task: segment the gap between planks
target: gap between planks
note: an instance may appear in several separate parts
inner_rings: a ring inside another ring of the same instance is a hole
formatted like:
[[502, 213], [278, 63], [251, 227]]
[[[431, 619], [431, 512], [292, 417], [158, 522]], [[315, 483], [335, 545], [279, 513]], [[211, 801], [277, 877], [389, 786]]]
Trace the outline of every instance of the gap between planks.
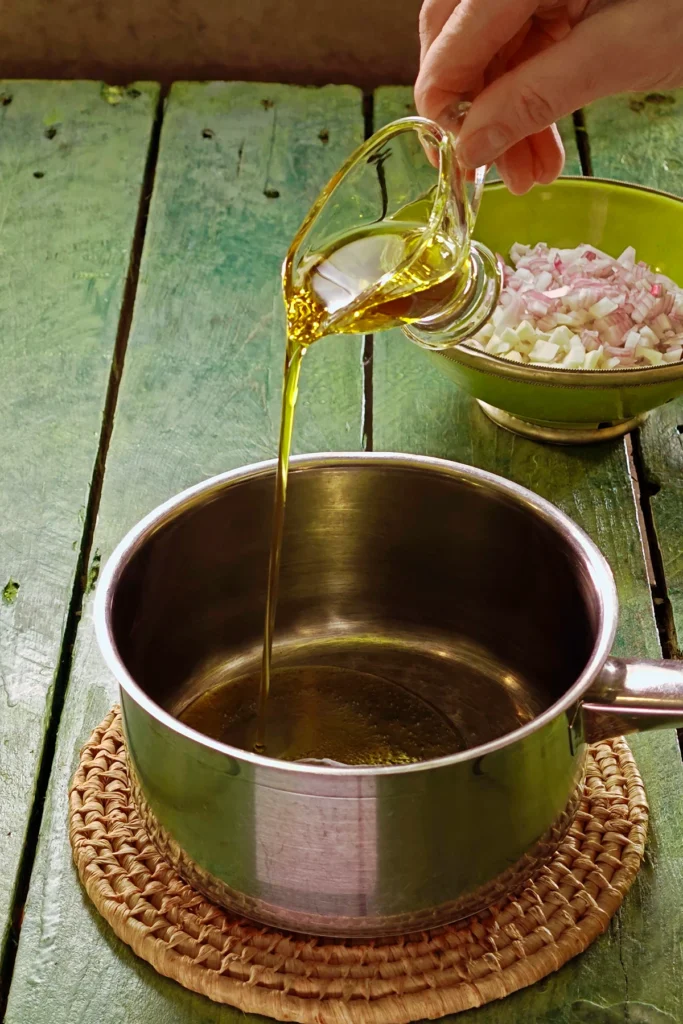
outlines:
[[4, 1019], [16, 958], [24, 911], [37, 849], [45, 801], [72, 664], [74, 647], [85, 596], [95, 585], [99, 571], [99, 554], [96, 550], [91, 558], [93, 537], [101, 497], [107, 454], [112, 433], [120, 383], [127, 347], [139, 277], [140, 262], [145, 239], [149, 210], [154, 184], [165, 101], [169, 90], [162, 85], [159, 93], [146, 161], [114, 349], [103, 410], [101, 429], [89, 489], [83, 528], [73, 585], [66, 616], [60, 654], [56, 670], [53, 697], [48, 724], [41, 754], [33, 805], [31, 810], [10, 913], [10, 930], [0, 968], [0, 1023]]
[[[663, 655], [666, 659], [677, 659], [681, 657], [672, 607], [668, 593], [662, 554], [657, 536], [651, 499], [660, 491], [659, 485], [649, 480], [642, 451], [640, 429], [627, 436], [627, 452], [636, 501], [639, 522], [643, 541], [657, 627]], [[678, 730], [679, 743], [683, 756], [683, 730]]]
[[[668, 659], [677, 658], [680, 654], [671, 603], [669, 598], [662, 556], [656, 532], [651, 502], [659, 487], [648, 480], [642, 452], [640, 429], [625, 437], [626, 456], [634, 494], [634, 500], [652, 598], [655, 620], [663, 656]], [[594, 176], [591, 156], [590, 139], [583, 110], [577, 110], [573, 116], [575, 133], [583, 175], [589, 177]], [[681, 751], [683, 756], [683, 730], [678, 732]]]
[[583, 176], [592, 177], [593, 173], [588, 134], [584, 113], [581, 108], [573, 113], [572, 117], [576, 142]]
[[[373, 451], [373, 356], [374, 334], [365, 334], [361, 349], [362, 397], [361, 441], [363, 451]], [[364, 93], [363, 101], [364, 139], [369, 139], [374, 132], [374, 93]]]
[[[652, 598], [655, 619], [663, 656], [669, 660], [680, 656], [673, 614], [668, 592], [662, 556], [656, 532], [651, 502], [659, 487], [648, 480], [642, 452], [640, 430], [637, 429], [625, 437], [625, 449], [634, 495], [634, 500]], [[579, 110], [573, 114], [575, 133], [583, 174], [588, 177], [594, 176], [591, 156], [590, 139], [583, 111]], [[678, 733], [680, 749], [683, 755], [683, 729]]]

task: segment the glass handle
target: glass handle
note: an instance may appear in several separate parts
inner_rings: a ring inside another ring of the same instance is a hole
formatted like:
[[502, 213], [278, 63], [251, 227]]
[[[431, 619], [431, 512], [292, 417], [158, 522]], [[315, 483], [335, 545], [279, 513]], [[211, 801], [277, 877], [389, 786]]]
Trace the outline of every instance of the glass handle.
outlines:
[[473, 171], [464, 171], [457, 158], [455, 144], [468, 111], [471, 106], [471, 101], [463, 100], [449, 110], [445, 120], [452, 140], [454, 181], [458, 190], [461, 194], [461, 201], [464, 208], [468, 236], [471, 237], [479, 210], [484, 186], [489, 167], [482, 166]]
[[477, 168], [474, 174], [471, 190], [468, 190], [468, 201], [470, 213], [470, 231], [472, 231], [478, 214], [486, 178], [489, 169], [488, 165]]

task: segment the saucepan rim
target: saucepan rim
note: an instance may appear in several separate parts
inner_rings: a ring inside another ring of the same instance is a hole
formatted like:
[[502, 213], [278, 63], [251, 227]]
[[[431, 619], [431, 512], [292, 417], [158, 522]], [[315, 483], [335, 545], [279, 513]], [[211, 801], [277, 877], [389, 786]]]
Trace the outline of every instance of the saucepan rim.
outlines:
[[520, 485], [485, 470], [438, 458], [389, 452], [337, 452], [300, 455], [291, 460], [291, 473], [338, 467], [355, 468], [385, 466], [439, 474], [486, 485], [529, 509], [561, 534], [563, 539], [582, 561], [596, 595], [598, 616], [596, 639], [588, 661], [577, 679], [553, 705], [531, 721], [497, 739], [449, 756], [408, 765], [335, 768], [329, 766], [307, 765], [278, 760], [237, 748], [213, 739], [183, 724], [153, 701], [127, 670], [115, 644], [111, 618], [114, 596], [121, 576], [135, 554], [154, 533], [195, 503], [201, 494], [206, 500], [212, 492], [221, 492], [232, 484], [272, 474], [277, 466], [274, 459], [236, 468], [189, 487], [158, 506], [138, 522], [121, 540], [109, 558], [100, 577], [95, 598], [94, 617], [97, 641], [107, 666], [128, 696], [160, 724], [202, 746], [241, 762], [286, 772], [342, 777], [373, 776], [387, 774], [403, 775], [458, 764], [500, 751], [539, 730], [577, 703], [596, 677], [610, 653], [616, 631], [618, 604], [615, 582], [609, 565], [598, 548], [583, 530], [553, 504]]

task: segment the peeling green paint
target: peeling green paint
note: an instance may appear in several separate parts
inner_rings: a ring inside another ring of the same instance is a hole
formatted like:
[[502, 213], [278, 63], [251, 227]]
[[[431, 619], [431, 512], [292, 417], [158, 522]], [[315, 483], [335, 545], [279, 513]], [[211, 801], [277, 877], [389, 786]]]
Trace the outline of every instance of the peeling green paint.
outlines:
[[43, 125], [46, 127], [52, 127], [61, 124], [63, 120], [63, 115], [61, 110], [55, 108], [43, 116]]
[[121, 86], [112, 86], [104, 84], [101, 91], [102, 98], [111, 105], [117, 105], [121, 103], [125, 95], [125, 88]]
[[20, 588], [20, 584], [11, 577], [10, 577], [2, 591], [2, 599], [4, 603], [9, 605], [14, 603], [18, 595], [18, 592]]
[[88, 572], [85, 589], [85, 593], [87, 594], [91, 593], [94, 589], [98, 579], [101, 566], [101, 553], [99, 549], [96, 549], [91, 562], [90, 568]]

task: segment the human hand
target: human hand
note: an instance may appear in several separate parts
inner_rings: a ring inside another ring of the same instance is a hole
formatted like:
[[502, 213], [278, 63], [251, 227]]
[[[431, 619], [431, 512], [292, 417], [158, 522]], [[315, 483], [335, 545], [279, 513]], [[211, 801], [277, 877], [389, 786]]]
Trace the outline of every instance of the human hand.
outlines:
[[496, 162], [500, 175], [514, 194], [524, 193], [536, 183], [550, 183], [562, 171], [564, 152], [554, 121], [597, 99], [618, 92], [674, 88], [683, 85], [683, 0], [424, 0], [420, 18], [421, 64], [415, 88], [417, 112], [448, 126], [448, 110], [463, 99], [474, 99], [459, 135], [456, 152], [467, 169]]

